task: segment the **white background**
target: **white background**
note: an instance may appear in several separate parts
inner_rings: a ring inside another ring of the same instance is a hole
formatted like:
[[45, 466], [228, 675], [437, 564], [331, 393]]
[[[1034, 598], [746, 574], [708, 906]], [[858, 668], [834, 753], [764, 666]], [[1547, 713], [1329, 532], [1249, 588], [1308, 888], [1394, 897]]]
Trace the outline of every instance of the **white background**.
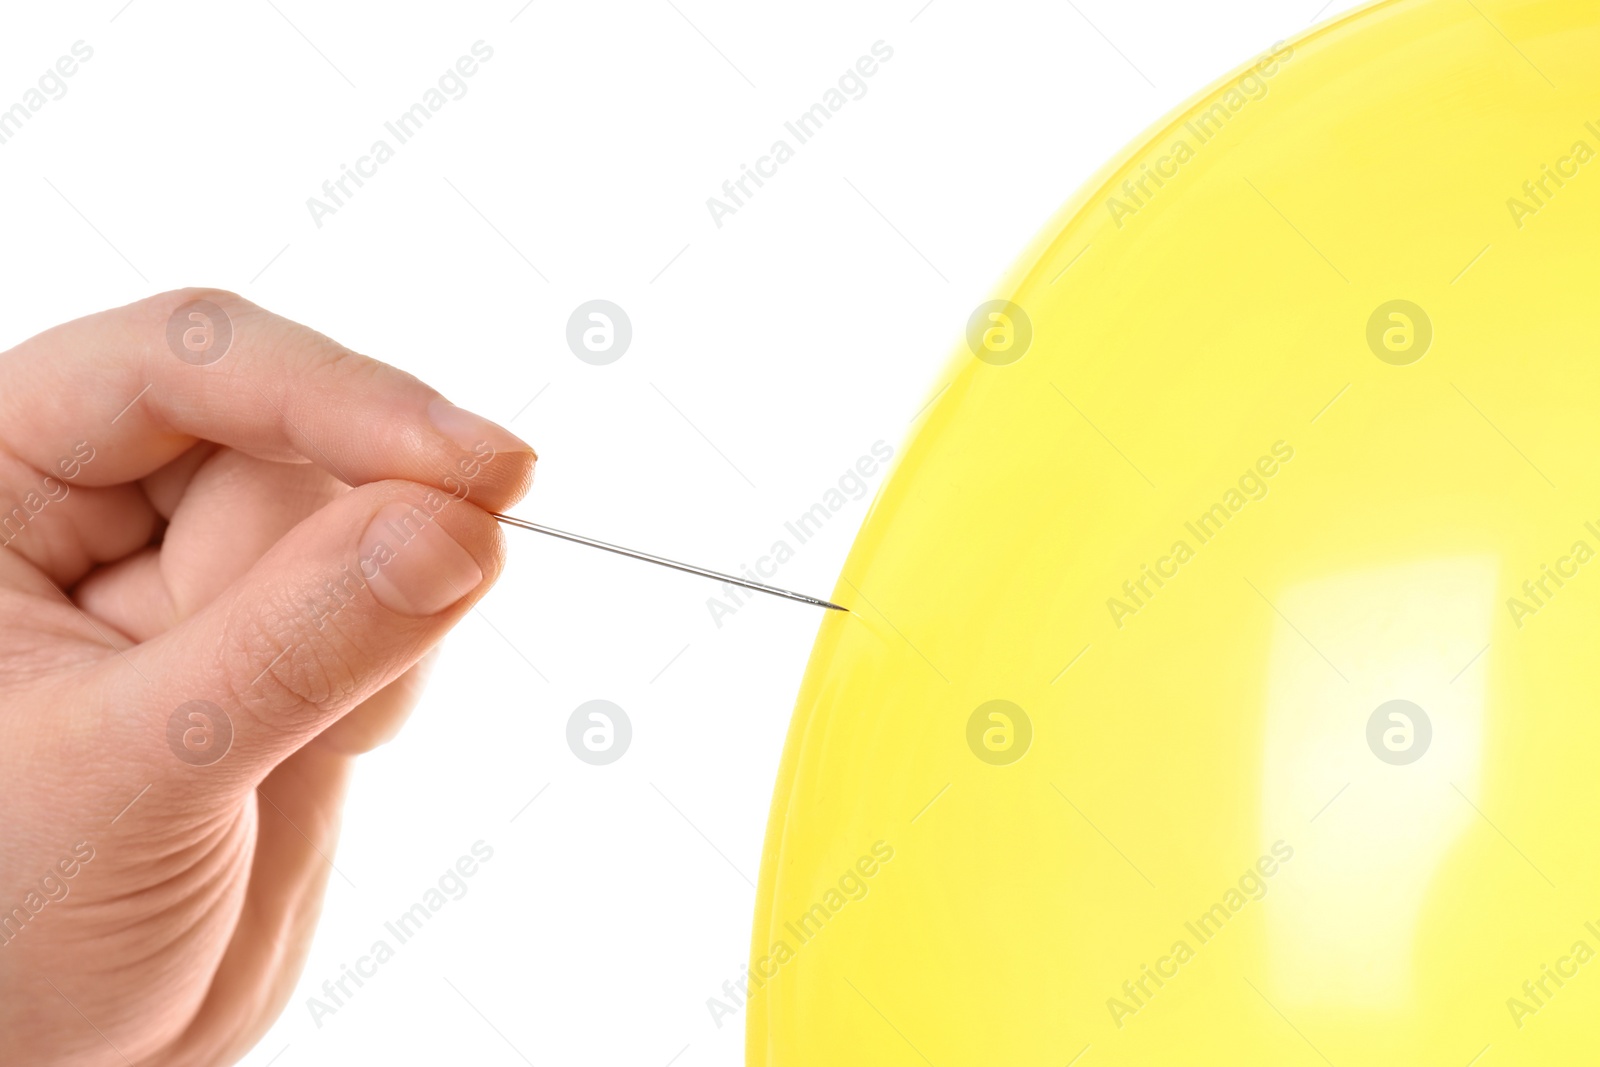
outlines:
[[[1191, 93], [1274, 43], [1355, 4], [1314, 0], [1051, 0], [821, 0], [777, 6], [714, 0], [328, 5], [299, 0], [100, 0], [70, 5], [7, 5], [0, 17], [0, 108], [9, 107], [79, 39], [95, 54], [0, 152], [0, 348], [58, 322], [184, 284], [223, 286], [424, 378], [453, 399], [512, 426], [540, 451], [537, 485], [519, 512], [559, 527], [724, 570], [753, 563], [879, 439], [898, 450], [973, 308], [1061, 202], [1111, 154]], [[769, 599], [712, 623], [713, 583], [511, 530], [513, 561], [499, 586], [453, 636], [426, 699], [401, 737], [361, 763], [318, 936], [300, 989], [247, 1063], [741, 1064], [743, 1015], [717, 1028], [705, 1005], [744, 960], [771, 787], [792, 703], [818, 621], [816, 609]], [[305, 202], [358, 157], [479, 39], [495, 54], [451, 101], [319, 229]], [[495, 857], [337, 1013], [314, 1024], [306, 1000], [360, 956], [479, 839]], [[756, 159], [880, 39], [894, 57], [720, 229], [705, 202]], [[878, 479], [772, 580], [827, 597]], [[568, 315], [594, 297], [622, 305], [634, 325], [630, 350], [608, 367], [580, 363], [564, 342]], [[564, 741], [567, 716], [594, 697], [617, 702], [634, 724], [631, 748], [609, 767], [582, 764]]]

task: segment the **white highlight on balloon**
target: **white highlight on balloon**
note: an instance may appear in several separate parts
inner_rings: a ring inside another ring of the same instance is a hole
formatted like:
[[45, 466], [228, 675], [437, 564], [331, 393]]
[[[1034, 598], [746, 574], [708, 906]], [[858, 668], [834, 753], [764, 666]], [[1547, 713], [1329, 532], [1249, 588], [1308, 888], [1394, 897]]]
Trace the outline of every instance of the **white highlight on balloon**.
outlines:
[[[1275, 624], [1267, 685], [1262, 791], [1264, 840], [1312, 820], [1296, 853], [1293, 871], [1264, 903], [1270, 986], [1277, 1003], [1399, 1011], [1415, 998], [1412, 958], [1427, 899], [1447, 858], [1477, 817], [1455, 787], [1477, 796], [1485, 726], [1485, 685], [1493, 649], [1471, 662], [1490, 640], [1498, 564], [1492, 557], [1456, 557], [1332, 575], [1276, 592], [1263, 588], [1281, 614]], [[1376, 710], [1389, 701], [1410, 701], [1428, 716], [1425, 728], [1401, 706], [1386, 713], [1371, 742], [1368, 727]], [[1395, 750], [1409, 744], [1428, 746], [1420, 754]]]

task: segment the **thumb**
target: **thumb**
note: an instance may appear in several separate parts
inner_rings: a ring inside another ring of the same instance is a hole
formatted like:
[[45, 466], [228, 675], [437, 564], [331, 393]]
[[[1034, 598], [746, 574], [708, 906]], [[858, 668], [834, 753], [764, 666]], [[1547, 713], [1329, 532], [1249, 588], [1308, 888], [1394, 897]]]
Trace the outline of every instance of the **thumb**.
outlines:
[[139, 735], [135, 748], [147, 753], [153, 777], [173, 785], [176, 796], [227, 795], [254, 788], [276, 765], [412, 666], [464, 615], [501, 572], [504, 548], [497, 522], [477, 506], [437, 489], [398, 480], [358, 486], [301, 522], [210, 605], [167, 633], [128, 652], [140, 680], [125, 672], [119, 718]]

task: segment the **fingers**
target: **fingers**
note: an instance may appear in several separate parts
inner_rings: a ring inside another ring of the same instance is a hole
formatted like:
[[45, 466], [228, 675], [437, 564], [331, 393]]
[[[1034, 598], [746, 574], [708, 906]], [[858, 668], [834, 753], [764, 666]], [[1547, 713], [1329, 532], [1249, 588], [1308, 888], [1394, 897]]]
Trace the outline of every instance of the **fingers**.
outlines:
[[102, 487], [74, 487], [69, 480], [41, 474], [24, 461], [0, 452], [0, 545], [7, 554], [27, 562], [64, 588], [72, 585], [96, 565], [118, 559], [148, 544], [159, 519], [137, 484]]
[[[349, 488], [311, 465], [274, 463], [223, 448], [210, 454], [198, 468], [188, 471], [182, 499], [168, 511], [169, 521], [159, 549], [149, 548], [94, 571], [73, 590], [74, 599], [84, 610], [143, 643], [185, 619], [245, 573], [280, 538], [302, 520]], [[170, 463], [158, 476], [174, 469]]]
[[161, 547], [161, 571], [180, 620], [188, 617], [242, 576], [284, 536], [306, 518], [349, 490], [332, 476], [309, 466], [266, 462], [233, 450], [221, 450], [206, 461], [192, 476], [166, 530]]
[[359, 756], [391, 741], [398, 733], [420, 700], [433, 666], [437, 662], [439, 650], [436, 646], [399, 677], [316, 737], [310, 746], [348, 757]]
[[310, 949], [326, 885], [334, 874], [333, 862], [339, 831], [340, 804], [350, 775], [351, 761], [311, 748], [296, 754], [261, 783], [256, 796], [259, 822], [246, 899], [233, 935], [210, 983], [206, 1000], [186, 1031], [161, 1062], [187, 1064], [235, 1063], [274, 1022], [292, 993]]
[[349, 489], [331, 476], [307, 464], [271, 463], [228, 448], [215, 451], [189, 475], [181, 501], [169, 511], [169, 522], [159, 550], [149, 548], [92, 573], [74, 589], [74, 600], [87, 611], [143, 643], [187, 618], [242, 575], [284, 535], [305, 518]]
[[352, 352], [312, 330], [271, 314], [231, 293], [182, 289], [55, 327], [0, 356], [0, 445], [36, 470], [77, 485], [104, 486], [139, 479], [172, 461], [199, 440], [215, 441], [269, 459], [313, 462], [350, 486], [397, 478], [459, 493], [464, 485], [474, 501], [491, 510], [502, 510], [526, 492], [535, 458], [530, 447], [507, 430], [448, 403], [428, 386], [392, 367]]
[[[333, 874], [341, 805], [353, 764], [352, 757], [388, 740], [418, 698], [428, 667], [437, 657], [437, 649], [275, 768], [257, 788], [259, 824], [246, 905], [213, 982], [206, 1003], [172, 1055], [180, 1062], [231, 1062], [243, 1054], [273, 1022], [292, 992], [309, 951], [324, 889]], [[271, 977], [266, 997], [229, 996], [235, 986], [261, 987], [263, 975]]]
[[289, 532], [234, 584], [177, 628], [126, 653], [131, 669], [118, 672], [98, 729], [123, 752], [133, 752], [166, 782], [171, 796], [235, 796], [259, 783], [272, 768], [406, 671], [456, 623], [500, 573], [504, 551], [498, 524], [478, 507], [425, 486], [389, 480], [362, 487], [334, 500]]
[[112, 564], [94, 571], [72, 591], [71, 600], [89, 616], [107, 624], [136, 643], [150, 639], [171, 628], [177, 620], [177, 613], [163, 576], [160, 550], [154, 547], [147, 547]]

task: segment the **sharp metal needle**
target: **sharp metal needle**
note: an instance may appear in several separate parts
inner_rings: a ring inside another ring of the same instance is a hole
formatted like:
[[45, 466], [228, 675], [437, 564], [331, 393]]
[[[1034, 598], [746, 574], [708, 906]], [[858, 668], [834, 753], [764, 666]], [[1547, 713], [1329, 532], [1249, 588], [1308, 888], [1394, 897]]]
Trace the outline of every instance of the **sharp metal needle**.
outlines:
[[493, 517], [502, 523], [596, 548], [760, 592], [838, 611], [849, 611], [846, 608], [822, 599], [640, 552], [499, 513], [491, 513]]

